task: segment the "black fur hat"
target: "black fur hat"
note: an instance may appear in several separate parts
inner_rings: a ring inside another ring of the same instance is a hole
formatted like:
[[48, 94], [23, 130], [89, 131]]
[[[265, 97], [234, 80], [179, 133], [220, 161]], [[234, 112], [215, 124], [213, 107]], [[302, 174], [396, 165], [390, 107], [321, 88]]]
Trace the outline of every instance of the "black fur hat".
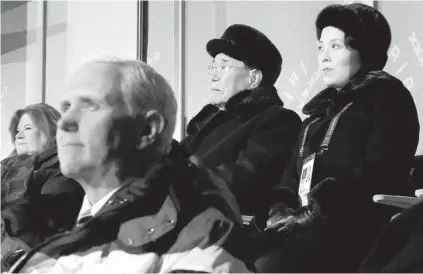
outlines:
[[328, 26], [333, 26], [343, 31], [348, 38], [347, 42], [351, 47], [359, 52], [365, 68], [369, 70], [382, 70], [386, 64], [388, 58], [387, 54], [391, 41], [391, 32], [389, 24], [384, 16], [376, 9], [367, 5], [359, 3], [346, 5], [336, 4], [328, 6], [321, 11], [318, 16], [316, 22], [316, 28], [317, 38], [320, 39], [321, 33], [324, 28]]
[[227, 28], [220, 39], [212, 39], [207, 43], [206, 48], [209, 54], [213, 57], [220, 53], [223, 53], [233, 58], [243, 62], [249, 67], [259, 69], [263, 74], [263, 78], [262, 82], [264, 83], [273, 85], [276, 81], [281, 71], [282, 61], [281, 55], [276, 47], [263, 33], [252, 27], [240, 24], [235, 24]]

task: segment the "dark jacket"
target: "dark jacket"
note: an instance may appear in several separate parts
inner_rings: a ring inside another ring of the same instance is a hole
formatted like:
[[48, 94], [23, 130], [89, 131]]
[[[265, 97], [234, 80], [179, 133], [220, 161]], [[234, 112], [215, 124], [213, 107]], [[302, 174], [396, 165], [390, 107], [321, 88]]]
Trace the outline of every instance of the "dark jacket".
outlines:
[[253, 201], [261, 201], [267, 196], [270, 188], [281, 180], [283, 172], [293, 150], [301, 125], [301, 120], [295, 112], [284, 108], [275, 88], [271, 87], [243, 91], [230, 99], [225, 106], [225, 110], [220, 110], [214, 105], [206, 105], [189, 123], [187, 129], [187, 137], [182, 140], [182, 145], [191, 153], [200, 157], [206, 166], [220, 173], [229, 185], [239, 204], [243, 214], [252, 215], [258, 203]]
[[[134, 273], [143, 272], [243, 272], [248, 270], [239, 253], [241, 244], [233, 242], [241, 225], [241, 218], [234, 198], [224, 182], [211, 180], [210, 174], [207, 170], [198, 168], [184, 160], [175, 161], [166, 156], [161, 163], [151, 169], [144, 179], [132, 178], [125, 181], [117, 192], [112, 196], [92, 219], [63, 233], [54, 236], [38, 246], [25, 256], [22, 263], [15, 266], [14, 271], [30, 271], [30, 267], [38, 263], [37, 258], [40, 253], [54, 261], [61, 257], [77, 253], [77, 258], [72, 258], [69, 267], [80, 272], [101, 272], [105, 271]], [[65, 260], [55, 268], [47, 261], [35, 267], [39, 271], [63, 272], [67, 266]], [[28, 207], [28, 214], [40, 214], [39, 206], [32, 210]], [[97, 256], [99, 250], [102, 257], [93, 264], [92, 256]], [[54, 205], [61, 201], [54, 202], [54, 195], [48, 195]], [[44, 209], [48, 206], [44, 199]]]
[[82, 193], [82, 189], [77, 182], [63, 176], [60, 171], [60, 167], [57, 154], [57, 147], [53, 146], [45, 150], [40, 154], [26, 155], [17, 155], [9, 157], [1, 161], [1, 204], [3, 208], [19, 199], [33, 195], [39, 195], [42, 193], [55, 193], [75, 191]]
[[384, 230], [376, 242], [361, 266], [360, 272], [385, 273], [393, 273], [397, 272], [406, 273], [423, 273], [423, 201], [417, 205], [407, 210], [394, 219]]
[[[2, 194], [2, 217], [7, 225], [9, 236], [19, 238], [25, 245], [32, 246], [38, 243], [48, 236], [57, 232], [57, 230], [64, 229], [74, 223], [74, 215], [77, 214], [79, 208], [75, 208], [71, 203], [65, 204], [63, 208], [59, 208], [52, 206], [48, 211], [54, 211], [58, 219], [54, 222], [59, 226], [53, 225], [51, 218], [47, 222], [47, 214], [36, 218], [30, 214], [26, 214], [26, 204], [29, 204], [32, 199], [38, 200], [44, 194], [71, 193], [76, 203], [82, 201], [83, 194], [83, 190], [79, 184], [75, 181], [66, 177], [61, 174], [57, 154], [57, 148], [54, 146], [37, 155], [29, 155], [13, 156], [3, 160], [1, 164], [2, 168], [1, 172], [2, 184], [1, 192]], [[24, 230], [29, 226], [34, 232], [31, 237], [25, 238], [21, 238], [20, 231]], [[9, 214], [9, 209], [13, 211], [12, 215]]]
[[[341, 115], [330, 142], [328, 150], [316, 158], [313, 171], [310, 195], [317, 203], [326, 218], [320, 228], [316, 228], [316, 235], [324, 242], [320, 252], [332, 263], [322, 260], [321, 268], [315, 267], [315, 271], [356, 271], [359, 262], [383, 227], [388, 223], [393, 213], [389, 207], [373, 203], [372, 196], [378, 194], [414, 195], [409, 183], [409, 175], [419, 138], [419, 125], [417, 111], [411, 94], [398, 79], [382, 71], [372, 71], [358, 74], [340, 93], [333, 89], [323, 90], [304, 107], [303, 112], [311, 116], [304, 121], [296, 152], [291, 159], [282, 181], [274, 190], [275, 195], [269, 202], [282, 202], [293, 208], [299, 207], [298, 192], [302, 163], [299, 154], [299, 149], [304, 133], [304, 129], [316, 116], [321, 119], [310, 126], [306, 140], [303, 159], [314, 153], [318, 152], [329, 125], [334, 116], [350, 102], [353, 104]], [[326, 184], [318, 184], [328, 176], [337, 179]], [[297, 245], [300, 250], [308, 247]], [[324, 268], [330, 265], [333, 269]]]

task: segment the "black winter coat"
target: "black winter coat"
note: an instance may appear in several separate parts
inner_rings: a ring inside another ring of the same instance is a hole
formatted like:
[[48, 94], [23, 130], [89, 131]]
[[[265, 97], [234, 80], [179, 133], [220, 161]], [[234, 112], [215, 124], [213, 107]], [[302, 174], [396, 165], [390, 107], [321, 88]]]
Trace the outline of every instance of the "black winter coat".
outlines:
[[[378, 194], [413, 195], [409, 183], [409, 175], [419, 138], [419, 125], [417, 111], [411, 94], [398, 79], [382, 71], [372, 71], [357, 75], [340, 93], [333, 89], [323, 90], [304, 107], [303, 112], [311, 116], [304, 121], [296, 151], [291, 159], [282, 181], [275, 189], [273, 197], [269, 198], [269, 203], [282, 202], [293, 208], [299, 207], [298, 190], [303, 160], [299, 156], [299, 149], [304, 133], [304, 129], [316, 116], [321, 119], [309, 127], [304, 150], [304, 158], [319, 151], [330, 122], [337, 113], [352, 101], [351, 106], [341, 115], [327, 150], [315, 160], [311, 186], [312, 197], [319, 205], [326, 218], [324, 222], [315, 226], [308, 236], [299, 237], [299, 242], [293, 245], [300, 257], [304, 250], [312, 250], [306, 242], [320, 242], [320, 248], [310, 253], [316, 260], [314, 266], [312, 262], [309, 270], [299, 265], [287, 271], [315, 271], [319, 272], [336, 271], [356, 271], [359, 263], [380, 231], [389, 221], [393, 213], [390, 207], [373, 203], [372, 196]], [[318, 184], [327, 177], [337, 178], [337, 182], [331, 182], [327, 184]], [[308, 260], [304, 257], [300, 261]]]
[[[36, 217], [26, 213], [25, 205], [34, 199], [41, 199], [41, 194], [55, 194], [64, 193], [71, 194], [75, 203], [81, 203], [84, 193], [82, 187], [75, 181], [62, 175], [57, 155], [57, 149], [55, 146], [45, 150], [41, 154], [14, 156], [7, 158], [1, 162], [2, 169], [1, 174], [2, 182], [1, 195], [2, 217], [7, 225], [9, 236], [13, 237], [20, 238], [20, 231], [24, 230], [30, 227], [33, 232], [32, 237], [29, 237], [20, 239], [25, 245], [32, 246], [61, 229], [65, 229], [73, 224], [80, 207], [73, 207], [71, 200], [62, 208], [52, 206], [49, 210], [55, 212], [56, 220], [51, 219], [52, 214], [47, 218], [47, 214]], [[9, 213], [9, 207], [14, 212], [13, 217]]]
[[213, 105], [206, 105], [189, 123], [187, 129], [187, 137], [183, 139], [181, 143], [189, 153], [199, 156], [206, 166], [220, 173], [229, 185], [240, 206], [242, 214], [252, 215], [257, 208], [259, 203], [269, 195], [268, 193], [272, 186], [280, 181], [284, 170], [291, 156], [301, 125], [301, 120], [295, 112], [284, 108], [275, 88], [271, 87], [265, 88], [261, 87], [256, 89], [243, 91], [231, 98], [225, 105], [225, 111]]
[[407, 210], [393, 220], [385, 229], [371, 250], [360, 268], [360, 272], [385, 273], [393, 273], [397, 272], [406, 273], [423, 273], [423, 202]]
[[54, 193], [78, 191], [82, 194], [82, 189], [77, 182], [68, 178], [63, 176], [60, 171], [60, 167], [57, 154], [57, 147], [54, 146], [47, 149], [40, 154], [28, 155], [15, 155], [2, 160], [1, 165], [1, 202], [2, 208], [6, 208], [8, 204], [13, 203], [19, 199], [33, 195], [39, 195], [42, 193]]

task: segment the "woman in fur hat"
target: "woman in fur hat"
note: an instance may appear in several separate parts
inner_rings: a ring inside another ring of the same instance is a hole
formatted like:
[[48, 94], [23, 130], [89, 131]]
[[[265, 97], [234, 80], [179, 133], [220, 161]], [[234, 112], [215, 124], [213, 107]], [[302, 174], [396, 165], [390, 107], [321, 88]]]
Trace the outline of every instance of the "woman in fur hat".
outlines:
[[266, 231], [271, 235], [275, 232], [286, 233], [286, 237], [279, 243], [279, 247], [262, 256], [255, 264], [260, 272], [353, 272], [357, 270], [360, 262], [381, 230], [389, 221], [393, 213], [390, 208], [373, 203], [372, 196], [376, 194], [411, 194], [408, 189], [409, 174], [419, 139], [419, 124], [416, 108], [411, 94], [398, 79], [382, 70], [386, 64], [391, 35], [389, 24], [381, 13], [372, 7], [361, 4], [331, 5], [320, 11], [316, 21], [318, 45], [318, 62], [326, 88], [304, 106], [303, 113], [310, 116], [304, 121], [297, 146], [282, 180], [269, 203], [270, 210]]

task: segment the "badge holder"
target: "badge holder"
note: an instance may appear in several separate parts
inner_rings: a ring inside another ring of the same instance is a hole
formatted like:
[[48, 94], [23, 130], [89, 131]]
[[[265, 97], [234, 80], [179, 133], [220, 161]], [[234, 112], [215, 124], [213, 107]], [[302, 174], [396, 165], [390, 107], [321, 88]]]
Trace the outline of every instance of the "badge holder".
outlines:
[[302, 169], [300, 182], [299, 189], [299, 194], [301, 201], [302, 206], [305, 206], [309, 204], [308, 195], [310, 191], [314, 166], [316, 155], [314, 152], [313, 154], [306, 158], [304, 161]]

